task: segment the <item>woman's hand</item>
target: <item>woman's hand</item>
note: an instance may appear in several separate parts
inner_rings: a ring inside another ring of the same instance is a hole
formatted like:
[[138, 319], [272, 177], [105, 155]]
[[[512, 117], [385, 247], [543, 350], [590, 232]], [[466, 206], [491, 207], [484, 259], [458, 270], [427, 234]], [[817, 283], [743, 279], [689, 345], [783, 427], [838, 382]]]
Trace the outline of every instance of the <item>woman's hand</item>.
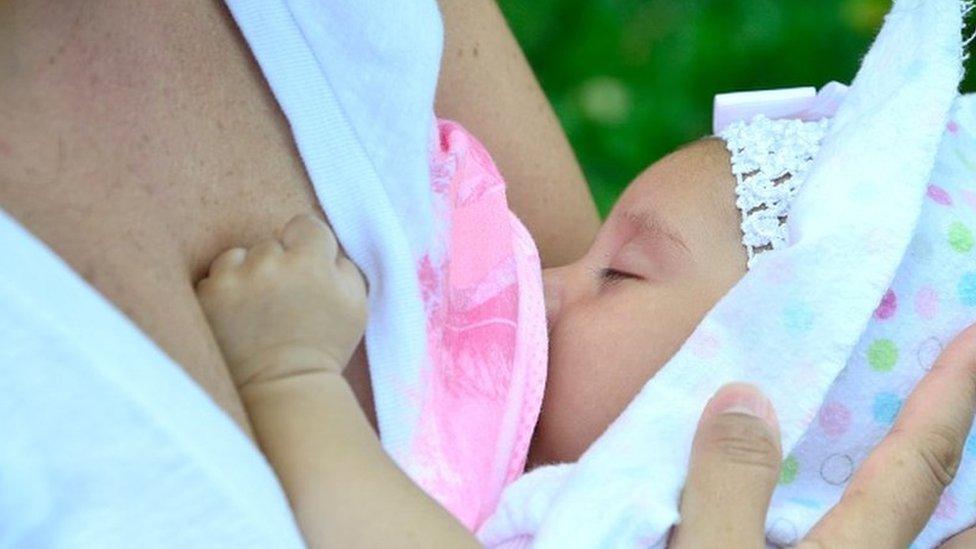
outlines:
[[[960, 334], [945, 350], [929, 374], [917, 386], [888, 436], [876, 447], [853, 478], [840, 502], [819, 522], [799, 544], [800, 548], [864, 547], [908, 547], [931, 517], [942, 493], [955, 476], [976, 406], [976, 325]], [[770, 403], [754, 386], [734, 384], [722, 388], [705, 407], [694, 442], [689, 472], [681, 503], [682, 521], [672, 538], [672, 548], [764, 547], [764, 523], [771, 497], [778, 479], [781, 455], [777, 422]], [[976, 536], [972, 530], [958, 537]]]

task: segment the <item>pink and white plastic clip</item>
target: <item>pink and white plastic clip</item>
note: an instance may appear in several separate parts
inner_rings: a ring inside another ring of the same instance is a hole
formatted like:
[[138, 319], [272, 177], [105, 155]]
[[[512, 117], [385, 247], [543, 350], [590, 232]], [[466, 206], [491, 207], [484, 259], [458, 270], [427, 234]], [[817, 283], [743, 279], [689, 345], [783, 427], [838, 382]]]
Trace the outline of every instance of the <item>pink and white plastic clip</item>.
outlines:
[[713, 113], [713, 134], [718, 135], [730, 124], [736, 121], [748, 122], [759, 113], [771, 119], [793, 118], [808, 121], [813, 121], [828, 117], [832, 117], [845, 97], [848, 87], [838, 82], [829, 82], [818, 93], [814, 87], [803, 87], [728, 93], [715, 95]]

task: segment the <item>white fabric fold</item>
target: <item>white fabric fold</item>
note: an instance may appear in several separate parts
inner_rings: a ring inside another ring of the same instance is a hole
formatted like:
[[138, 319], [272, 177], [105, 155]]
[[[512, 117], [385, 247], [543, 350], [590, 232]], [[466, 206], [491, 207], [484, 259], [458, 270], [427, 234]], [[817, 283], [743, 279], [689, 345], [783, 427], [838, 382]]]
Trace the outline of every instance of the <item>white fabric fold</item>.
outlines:
[[429, 144], [434, 130], [433, 104], [442, 44], [442, 25], [436, 4], [431, 0], [404, 3], [396, 0], [372, 0], [368, 2], [312, 0], [226, 0], [289, 123], [300, 154], [317, 195], [341, 244], [369, 281], [369, 318], [366, 341], [375, 406], [384, 449], [403, 464], [420, 417], [412, 395], [423, 394], [421, 372], [427, 363], [426, 319], [417, 276], [417, 260], [423, 253], [438, 254], [436, 218], [433, 214], [428, 161]]

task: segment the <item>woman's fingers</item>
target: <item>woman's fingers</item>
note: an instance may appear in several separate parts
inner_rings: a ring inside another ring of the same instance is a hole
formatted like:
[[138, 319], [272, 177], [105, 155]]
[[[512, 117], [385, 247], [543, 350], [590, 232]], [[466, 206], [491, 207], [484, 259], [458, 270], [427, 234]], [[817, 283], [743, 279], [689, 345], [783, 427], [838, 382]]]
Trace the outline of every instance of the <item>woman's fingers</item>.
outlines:
[[[976, 407], [976, 325], [957, 336], [912, 394], [890, 434], [879, 444], [856, 474], [840, 503], [815, 527], [799, 547], [904, 547], [910, 544], [928, 521], [944, 489], [954, 478]], [[776, 417], [769, 402], [755, 387], [735, 383], [721, 389], [705, 408], [695, 437], [688, 477], [681, 503], [682, 521], [674, 535], [672, 547], [763, 547], [765, 517], [778, 474], [781, 455]], [[967, 532], [947, 545], [976, 541], [976, 533]]]
[[764, 547], [764, 524], [771, 496], [778, 479], [781, 456], [778, 425], [771, 403], [754, 386], [743, 384], [731, 384], [722, 388], [705, 407], [694, 441], [688, 476], [682, 497], [680, 512], [682, 519], [670, 546], [675, 548], [746, 547]]
[[955, 475], [976, 405], [976, 325], [966, 330], [950, 344], [931, 371], [918, 385], [902, 410], [892, 431], [875, 449], [852, 480], [841, 501], [812, 531], [801, 546], [820, 547], [904, 547], [910, 544], [928, 521], [943, 491]]

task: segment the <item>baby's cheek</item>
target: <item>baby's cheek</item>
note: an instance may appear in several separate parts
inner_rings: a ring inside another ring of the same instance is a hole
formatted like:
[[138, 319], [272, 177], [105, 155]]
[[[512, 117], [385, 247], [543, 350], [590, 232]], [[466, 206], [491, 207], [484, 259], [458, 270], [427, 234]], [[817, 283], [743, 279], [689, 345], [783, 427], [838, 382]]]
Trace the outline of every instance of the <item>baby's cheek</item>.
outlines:
[[594, 318], [588, 315], [565, 315], [550, 335], [550, 356], [549, 375], [537, 443], [545, 448], [548, 460], [573, 461], [616, 419], [645, 383], [659, 368], [663, 362], [646, 348], [653, 345], [647, 337], [639, 338], [627, 332], [632, 323], [615, 322], [593, 322]]
[[537, 436], [538, 449], [551, 453], [546, 460], [573, 461], [620, 415], [644, 386], [672, 357], [691, 333], [709, 306], [705, 303], [695, 303], [688, 292], [656, 291], [646, 296], [640, 291], [621, 293], [599, 303], [564, 312], [550, 334], [550, 365], [542, 416]]
[[544, 461], [575, 461], [579, 456], [601, 432], [601, 419], [609, 414], [604, 396], [612, 382], [612, 365], [615, 361], [612, 355], [612, 349], [600, 344], [595, 332], [585, 330], [583, 326], [573, 326], [564, 320], [551, 332], [549, 370], [536, 444], [545, 456]]

